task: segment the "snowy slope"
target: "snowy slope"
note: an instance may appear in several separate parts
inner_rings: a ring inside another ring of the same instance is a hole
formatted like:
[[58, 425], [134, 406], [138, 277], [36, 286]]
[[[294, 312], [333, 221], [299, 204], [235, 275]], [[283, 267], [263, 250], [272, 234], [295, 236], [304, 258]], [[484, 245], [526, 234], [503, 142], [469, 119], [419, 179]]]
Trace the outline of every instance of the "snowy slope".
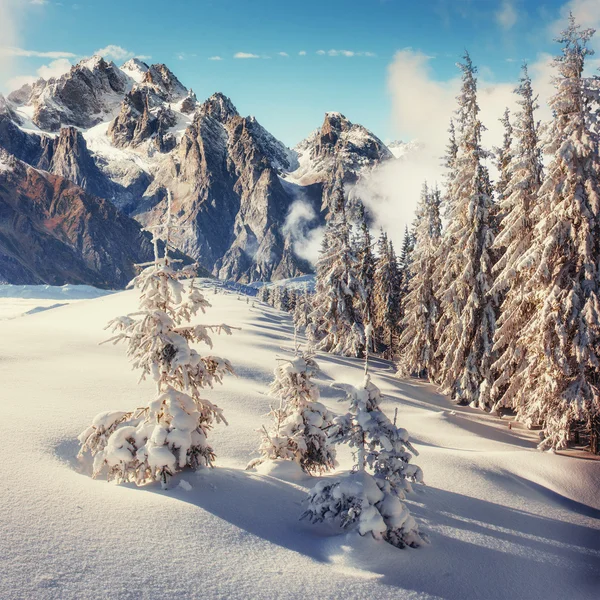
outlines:
[[0, 320], [12, 318], [41, 311], [86, 299], [91, 299], [106, 295], [112, 292], [86, 285], [75, 285], [69, 284], [62, 286], [38, 285], [20, 285], [0, 284]]
[[[141, 489], [92, 480], [75, 458], [78, 449], [76, 437], [96, 413], [110, 409], [131, 409], [146, 401], [153, 388], [148, 381], [138, 386], [121, 347], [98, 345], [107, 335], [103, 329], [109, 318], [136, 309], [135, 291], [123, 292], [0, 323], [0, 371], [1, 391], [0, 450], [1, 461], [0, 518], [0, 595], [1, 599], [182, 598], [441, 598], [456, 599], [553, 598], [596, 599], [600, 583], [600, 462], [536, 452], [532, 432], [507, 429], [506, 423], [470, 409], [455, 409], [427, 384], [394, 379], [389, 363], [374, 361], [375, 381], [388, 397], [383, 407], [391, 416], [399, 408], [398, 423], [408, 429], [421, 454], [414, 462], [424, 469], [426, 484], [410, 497], [409, 506], [431, 538], [430, 547], [402, 550], [370, 539], [344, 535], [297, 520], [307, 487], [316, 479], [291, 480], [242, 470], [254, 452], [270, 401], [264, 394], [281, 346], [290, 348], [293, 333], [289, 317], [250, 299], [249, 304], [234, 291], [206, 295], [215, 307], [198, 321], [242, 326], [231, 338], [216, 338], [214, 352], [230, 359], [239, 374], [205, 396], [223, 407], [230, 425], [214, 429], [210, 438], [217, 455], [217, 469], [182, 475], [190, 485], [163, 492], [157, 485]], [[317, 357], [325, 373], [319, 381], [326, 405], [339, 413], [345, 409], [329, 385], [332, 380], [358, 382], [363, 366], [356, 360], [332, 356]], [[341, 469], [350, 465], [349, 452], [340, 451]]]

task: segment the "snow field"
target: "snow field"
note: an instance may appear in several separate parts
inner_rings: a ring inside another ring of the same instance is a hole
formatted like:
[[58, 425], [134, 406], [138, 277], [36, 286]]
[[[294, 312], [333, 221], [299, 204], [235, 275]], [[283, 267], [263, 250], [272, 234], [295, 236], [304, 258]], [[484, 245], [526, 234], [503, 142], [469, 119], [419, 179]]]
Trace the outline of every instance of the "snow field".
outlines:
[[[111, 318], [137, 309], [136, 292], [129, 291], [0, 322], [0, 399], [3, 417], [0, 421], [0, 449], [2, 476], [0, 523], [0, 597], [4, 599], [179, 598], [440, 598], [459, 599], [548, 598], [593, 599], [600, 588], [600, 462], [535, 451], [535, 432], [508, 428], [503, 421], [469, 408], [455, 408], [429, 385], [416, 381], [395, 379], [390, 363], [373, 360], [373, 379], [386, 396], [382, 406], [390, 418], [398, 406], [398, 425], [407, 429], [420, 455], [413, 461], [423, 469], [426, 484], [407, 497], [407, 505], [432, 543], [422, 548], [401, 550], [381, 542], [298, 521], [308, 489], [319, 480], [300, 473], [291, 464], [263, 464], [255, 473], [242, 470], [258, 449], [260, 425], [267, 424], [270, 399], [266, 394], [281, 347], [292, 349], [293, 331], [289, 315], [222, 289], [216, 295], [209, 286], [205, 295], [213, 305], [197, 322], [241, 326], [232, 336], [214, 336], [214, 354], [230, 359], [238, 376], [203, 394], [222, 408], [230, 426], [217, 426], [208, 438], [217, 455], [216, 469], [185, 473], [173, 479], [170, 490], [161, 492], [159, 484], [139, 488], [90, 479], [88, 465], [77, 463], [77, 437], [97, 413], [107, 410], [128, 410], [145, 403], [154, 390], [150, 381], [139, 384], [120, 346], [98, 344], [109, 336], [103, 328]], [[337, 414], [348, 411], [341, 392], [330, 387], [333, 381], [361, 383], [362, 363], [354, 359], [319, 354], [321, 402]], [[352, 464], [348, 450], [339, 448], [340, 470]]]

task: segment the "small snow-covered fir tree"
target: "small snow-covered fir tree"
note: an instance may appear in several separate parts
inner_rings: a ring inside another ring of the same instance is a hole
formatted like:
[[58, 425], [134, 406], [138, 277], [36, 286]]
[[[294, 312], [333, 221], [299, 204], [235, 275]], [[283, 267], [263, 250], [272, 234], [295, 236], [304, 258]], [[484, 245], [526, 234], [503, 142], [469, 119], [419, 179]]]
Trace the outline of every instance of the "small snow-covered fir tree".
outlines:
[[452, 172], [448, 177], [447, 208], [446, 216], [448, 225], [444, 235], [444, 242], [440, 247], [437, 269], [441, 276], [441, 290], [440, 299], [444, 318], [438, 322], [438, 355], [440, 359], [439, 380], [445, 393], [450, 393], [456, 402], [486, 408], [490, 403], [492, 350], [495, 325], [495, 313], [494, 298], [490, 292], [493, 281], [490, 248], [493, 242], [493, 232], [490, 226], [492, 207], [491, 188], [488, 174], [483, 162], [487, 155], [481, 145], [482, 124], [479, 118], [479, 108], [477, 100], [476, 70], [467, 52], [464, 64], [458, 64], [462, 71], [462, 85], [457, 113], [458, 135], [456, 157], [449, 161]]
[[[93, 477], [106, 473], [109, 480], [119, 482], [133, 482], [140, 485], [159, 480], [165, 488], [171, 476], [186, 467], [196, 468], [212, 465], [215, 455], [207, 440], [208, 433], [215, 423], [226, 422], [221, 409], [201, 396], [201, 390], [220, 382], [225, 374], [234, 372], [229, 361], [212, 355], [202, 356], [189, 344], [202, 343], [212, 347], [210, 332], [232, 333], [228, 325], [185, 325], [193, 316], [211, 306], [192, 279], [186, 287], [181, 280], [193, 276], [193, 266], [177, 270], [176, 263], [168, 254], [171, 225], [169, 208], [166, 225], [154, 227], [155, 261], [140, 266], [143, 270], [130, 284], [140, 292], [139, 311], [114, 319], [108, 325], [116, 334], [108, 341], [126, 343], [128, 356], [134, 368], [141, 370], [141, 380], [150, 377], [156, 382], [156, 395], [147, 405], [130, 412], [110, 412], [99, 414], [79, 437], [82, 455], [89, 451], [94, 458]], [[159, 256], [159, 232], [164, 229], [166, 233], [163, 257]]]
[[350, 403], [350, 412], [335, 419], [330, 435], [335, 443], [347, 443], [355, 450], [356, 464], [353, 472], [341, 480], [321, 480], [309, 494], [307, 509], [300, 518], [309, 518], [312, 522], [331, 521], [336, 522], [342, 527], [353, 527], [362, 535], [370, 534], [377, 539], [382, 539], [399, 548], [420, 546], [427, 541], [419, 530], [418, 525], [403, 502], [407, 493], [412, 491], [411, 483], [423, 481], [423, 474], [419, 467], [410, 463], [413, 454], [418, 454], [409, 441], [408, 432], [392, 423], [380, 408], [382, 397], [380, 390], [370, 379], [367, 358], [364, 383], [360, 387], [344, 384], [333, 386], [344, 390]]
[[439, 359], [436, 355], [436, 343], [435, 332], [440, 312], [439, 301], [437, 297], [437, 283], [434, 275], [436, 254], [440, 243], [442, 226], [440, 215], [441, 196], [438, 189], [430, 190], [425, 182], [421, 195], [420, 203], [416, 210], [415, 247], [412, 254], [412, 269], [413, 275], [408, 284], [408, 292], [405, 302], [404, 317], [401, 323], [402, 332], [399, 344], [400, 356], [398, 367], [400, 375], [407, 376], [414, 374], [418, 376], [427, 376], [434, 380], [438, 370]]
[[514, 134], [514, 146], [507, 160], [502, 161], [501, 186], [499, 190], [499, 211], [501, 215], [500, 229], [492, 248], [500, 257], [494, 267], [495, 281], [491, 292], [504, 294], [494, 339], [494, 349], [499, 355], [492, 368], [494, 379], [491, 392], [495, 410], [505, 406], [519, 411], [524, 401], [524, 388], [519, 376], [526, 364], [527, 347], [521, 343], [521, 334], [537, 309], [537, 303], [530, 290], [526, 290], [525, 283], [531, 276], [537, 265], [524, 260], [524, 255], [531, 249], [534, 227], [532, 215], [542, 181], [543, 172], [537, 125], [534, 113], [538, 107], [526, 66], [524, 66], [520, 86], [515, 90], [520, 107], [514, 126], [511, 130]]
[[346, 356], [359, 356], [364, 348], [364, 331], [360, 311], [357, 307], [364, 303], [365, 293], [358, 274], [358, 261], [350, 243], [350, 226], [346, 217], [343, 184], [339, 180], [335, 192], [335, 209], [326, 227], [321, 251], [316, 266], [316, 286], [311, 317], [315, 325], [314, 330], [310, 332], [316, 349]]
[[332, 416], [323, 404], [319, 402], [319, 388], [312, 378], [320, 371], [312, 353], [303, 352], [289, 359], [278, 359], [279, 363], [275, 370], [275, 378], [270, 387], [269, 394], [280, 401], [278, 407], [273, 407], [270, 413], [273, 422], [269, 429], [263, 428], [259, 450], [262, 455], [249, 463], [248, 468], [252, 468], [268, 460], [283, 459], [296, 461], [304, 471], [311, 474], [321, 473], [335, 467], [335, 449], [329, 442], [327, 432], [332, 423]]
[[527, 365], [518, 376], [527, 398], [518, 416], [526, 422], [543, 424], [541, 449], [559, 449], [567, 446], [570, 429], [574, 423], [581, 422], [589, 431], [600, 414], [600, 275], [599, 268], [600, 246], [600, 172], [599, 141], [591, 112], [590, 83], [583, 75], [585, 57], [593, 53], [587, 46], [595, 30], [580, 28], [571, 14], [567, 29], [561, 33], [562, 54], [555, 59], [555, 67], [558, 73], [555, 79], [556, 93], [550, 101], [554, 116], [547, 131], [544, 150], [551, 158], [531, 216], [535, 226], [531, 247], [524, 257], [523, 262], [534, 267], [532, 275], [525, 283], [525, 290], [531, 290], [536, 302], [536, 309], [522, 334], [520, 346], [527, 348]]

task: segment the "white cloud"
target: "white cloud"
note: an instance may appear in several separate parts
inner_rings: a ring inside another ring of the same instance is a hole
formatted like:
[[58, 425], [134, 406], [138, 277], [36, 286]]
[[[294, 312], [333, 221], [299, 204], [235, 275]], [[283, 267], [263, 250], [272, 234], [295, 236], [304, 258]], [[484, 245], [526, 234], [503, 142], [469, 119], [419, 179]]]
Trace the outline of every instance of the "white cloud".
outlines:
[[331, 49], [326, 52], [323, 50], [316, 51], [318, 55], [326, 55], [333, 57], [341, 56], [346, 57], [353, 57], [357, 56], [362, 57], [375, 57], [376, 53], [365, 51], [339, 50], [340, 49]]
[[238, 52], [234, 54], [234, 58], [237, 59], [256, 59], [260, 58], [260, 56], [252, 53], [242, 52]]
[[283, 52], [278, 52], [278, 55], [282, 57], [289, 57], [289, 54], [285, 52], [281, 51]]
[[117, 60], [123, 60], [135, 57], [141, 59], [148, 59], [152, 56], [144, 55], [140, 55], [135, 53], [120, 46], [111, 44], [103, 48], [96, 50], [93, 54], [101, 56], [106, 59], [107, 58]]
[[282, 230], [283, 234], [291, 239], [293, 244], [294, 250], [298, 256], [307, 260], [314, 264], [318, 257], [324, 232], [324, 227], [310, 228], [311, 224], [316, 220], [317, 216], [312, 206], [306, 197], [303, 191], [298, 191], [296, 198], [289, 208]]
[[214, 56], [209, 57], [209, 60], [214, 61], [220, 61], [224, 59], [220, 56], [216, 55]]
[[308, 53], [307, 52], [303, 50], [298, 53], [300, 56], [304, 56]]
[[72, 65], [68, 59], [61, 58], [53, 61], [47, 65], [43, 65], [36, 70], [36, 76], [28, 75], [22, 75], [14, 77], [8, 80], [7, 87], [11, 90], [17, 89], [26, 84], [34, 83], [40, 77], [46, 80], [53, 78], [57, 78], [69, 71]]
[[49, 3], [49, 0], [30, 0], [30, 4], [35, 5], [45, 5]]
[[553, 36], [556, 35], [565, 28], [570, 13], [573, 13], [576, 21], [583, 27], [590, 27], [600, 29], [600, 0], [570, 0], [563, 5], [560, 10], [560, 18], [550, 24], [550, 32]]
[[6, 46], [8, 47], [0, 47], [0, 56], [19, 57], [36, 57], [57, 59], [62, 58], [74, 58], [76, 55], [70, 52], [58, 51], [41, 51], [29, 50], [16, 47]]
[[41, 77], [47, 80], [53, 77], [57, 78], [70, 70], [71, 66], [71, 62], [67, 59], [62, 58], [53, 61], [47, 65], [43, 65], [37, 70], [37, 74]]
[[518, 16], [515, 6], [511, 0], [504, 0], [501, 5], [499, 10], [495, 13], [495, 17], [497, 22], [503, 29], [508, 30], [512, 28], [517, 22]]
[[[391, 235], [395, 244], [400, 244], [405, 225], [411, 224], [423, 181], [427, 180], [429, 184], [443, 184], [444, 169], [441, 164], [448, 138], [447, 130], [456, 106], [456, 98], [461, 85], [460, 72], [448, 79], [440, 80], [435, 77], [430, 66], [431, 57], [408, 48], [397, 53], [388, 69], [388, 88], [392, 102], [392, 117], [395, 130], [407, 139], [420, 141], [419, 148], [412, 150], [403, 160], [384, 163], [358, 184], [356, 191], [374, 213], [377, 226], [382, 225]], [[478, 97], [481, 121], [489, 129], [483, 133], [483, 144], [488, 149], [501, 144], [503, 129], [499, 119], [507, 106], [513, 113], [516, 108], [514, 89], [519, 81], [492, 82], [489, 76], [479, 76], [478, 87]], [[551, 80], [553, 74], [552, 57], [547, 54], [540, 54], [529, 68], [535, 93], [539, 95], [540, 108], [535, 115], [544, 122], [551, 117], [546, 102], [553, 92]], [[494, 165], [488, 164], [494, 177]]]

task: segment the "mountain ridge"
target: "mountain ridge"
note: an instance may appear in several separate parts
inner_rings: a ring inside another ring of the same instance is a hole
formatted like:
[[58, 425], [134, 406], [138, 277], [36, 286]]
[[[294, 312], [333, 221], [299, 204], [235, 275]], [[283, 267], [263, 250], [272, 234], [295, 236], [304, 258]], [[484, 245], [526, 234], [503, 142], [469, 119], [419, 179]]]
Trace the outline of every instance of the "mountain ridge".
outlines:
[[186, 88], [165, 64], [150, 65], [133, 58], [119, 67], [97, 55], [79, 62], [58, 79], [41, 80], [15, 91], [0, 101], [0, 146], [35, 168], [46, 169], [77, 184], [90, 193], [111, 201], [117, 208], [146, 226], [155, 223], [164, 212], [167, 188], [174, 194], [174, 218], [182, 227], [175, 241], [180, 249], [217, 276], [246, 283], [299, 276], [311, 271], [311, 265], [295, 253], [295, 240], [286, 232], [285, 223], [296, 199], [284, 182], [290, 182], [313, 200], [316, 212], [314, 226], [322, 225], [329, 211], [329, 195], [339, 174], [350, 185], [381, 162], [394, 159], [390, 150], [371, 132], [337, 112], [326, 113], [322, 126], [292, 150], [267, 131], [254, 116], [241, 116], [230, 99], [219, 91], [200, 103], [191, 89]]

